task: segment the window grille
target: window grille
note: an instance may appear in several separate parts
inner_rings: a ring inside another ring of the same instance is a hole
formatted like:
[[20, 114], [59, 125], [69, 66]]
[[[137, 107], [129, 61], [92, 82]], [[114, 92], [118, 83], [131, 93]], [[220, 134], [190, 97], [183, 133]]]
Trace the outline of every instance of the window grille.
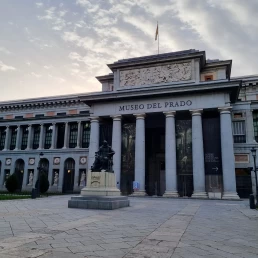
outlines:
[[255, 141], [258, 142], [258, 111], [254, 111], [253, 114], [253, 121], [254, 133]]
[[70, 124], [70, 128], [69, 143], [69, 148], [75, 148], [77, 145], [77, 141], [78, 129], [78, 125], [77, 123], [75, 124]]
[[3, 150], [5, 146], [6, 133], [6, 129], [5, 128], [1, 128], [0, 135], [1, 133], [0, 140], [0, 150]]
[[11, 128], [11, 137], [10, 146], [10, 150], [14, 150], [16, 146], [16, 142], [17, 132], [17, 128]]
[[90, 122], [84, 122], [83, 124], [82, 139], [82, 148], [87, 148], [89, 147], [90, 139]]
[[39, 145], [40, 133], [40, 126], [35, 126], [34, 128], [33, 143], [33, 149], [38, 149]]
[[245, 125], [245, 121], [233, 121], [233, 131], [234, 143], [245, 143], [246, 141]]
[[44, 149], [49, 149], [51, 147], [52, 137], [53, 126], [51, 125], [46, 127], [45, 140], [44, 145]]
[[23, 127], [22, 130], [22, 138], [21, 149], [24, 150], [27, 148], [28, 138], [28, 127]]

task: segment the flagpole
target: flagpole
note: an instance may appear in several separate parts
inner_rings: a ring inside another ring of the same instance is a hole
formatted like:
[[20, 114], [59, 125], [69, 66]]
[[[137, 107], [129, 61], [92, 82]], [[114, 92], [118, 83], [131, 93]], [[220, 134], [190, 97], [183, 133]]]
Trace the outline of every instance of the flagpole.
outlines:
[[[159, 27], [158, 29], [158, 56], [159, 54]], [[158, 27], [158, 23], [157, 21], [157, 25]]]

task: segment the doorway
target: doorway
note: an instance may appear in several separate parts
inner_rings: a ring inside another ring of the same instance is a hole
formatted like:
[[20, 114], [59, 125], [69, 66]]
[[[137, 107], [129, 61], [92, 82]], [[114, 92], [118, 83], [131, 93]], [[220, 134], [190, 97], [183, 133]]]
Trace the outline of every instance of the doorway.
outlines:
[[75, 163], [74, 159], [71, 158], [67, 158], [64, 165], [64, 174], [63, 189], [63, 193], [71, 193], [73, 192], [74, 182], [75, 167]]
[[145, 145], [146, 151], [145, 161], [146, 161], [145, 177], [146, 193], [151, 196], [162, 196], [165, 192], [165, 116], [162, 114], [151, 114], [146, 117]]
[[17, 176], [18, 181], [19, 185], [18, 189], [21, 190], [22, 188], [23, 179], [24, 171], [24, 161], [22, 159], [18, 159], [17, 161], [16, 159], [15, 168], [15, 173]]

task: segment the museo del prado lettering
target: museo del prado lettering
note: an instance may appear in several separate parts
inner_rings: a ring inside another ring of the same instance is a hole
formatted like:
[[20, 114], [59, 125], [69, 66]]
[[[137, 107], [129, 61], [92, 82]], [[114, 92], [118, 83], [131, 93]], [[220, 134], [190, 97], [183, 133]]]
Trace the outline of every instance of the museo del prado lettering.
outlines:
[[124, 111], [148, 109], [158, 109], [175, 107], [190, 106], [192, 105], [192, 101], [190, 100], [186, 100], [188, 101], [182, 101], [164, 102], [156, 102], [144, 104], [135, 104], [123, 105], [119, 106], [119, 111]]

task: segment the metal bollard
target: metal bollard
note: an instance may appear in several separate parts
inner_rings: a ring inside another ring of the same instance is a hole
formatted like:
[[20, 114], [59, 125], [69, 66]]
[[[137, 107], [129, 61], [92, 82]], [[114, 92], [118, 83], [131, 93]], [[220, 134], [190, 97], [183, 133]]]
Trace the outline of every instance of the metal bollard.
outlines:
[[253, 194], [252, 193], [249, 197], [250, 210], [251, 209], [255, 209], [256, 208], [255, 205], [255, 199]]
[[34, 187], [32, 190], [31, 197], [32, 199], [36, 199], [37, 191]]

